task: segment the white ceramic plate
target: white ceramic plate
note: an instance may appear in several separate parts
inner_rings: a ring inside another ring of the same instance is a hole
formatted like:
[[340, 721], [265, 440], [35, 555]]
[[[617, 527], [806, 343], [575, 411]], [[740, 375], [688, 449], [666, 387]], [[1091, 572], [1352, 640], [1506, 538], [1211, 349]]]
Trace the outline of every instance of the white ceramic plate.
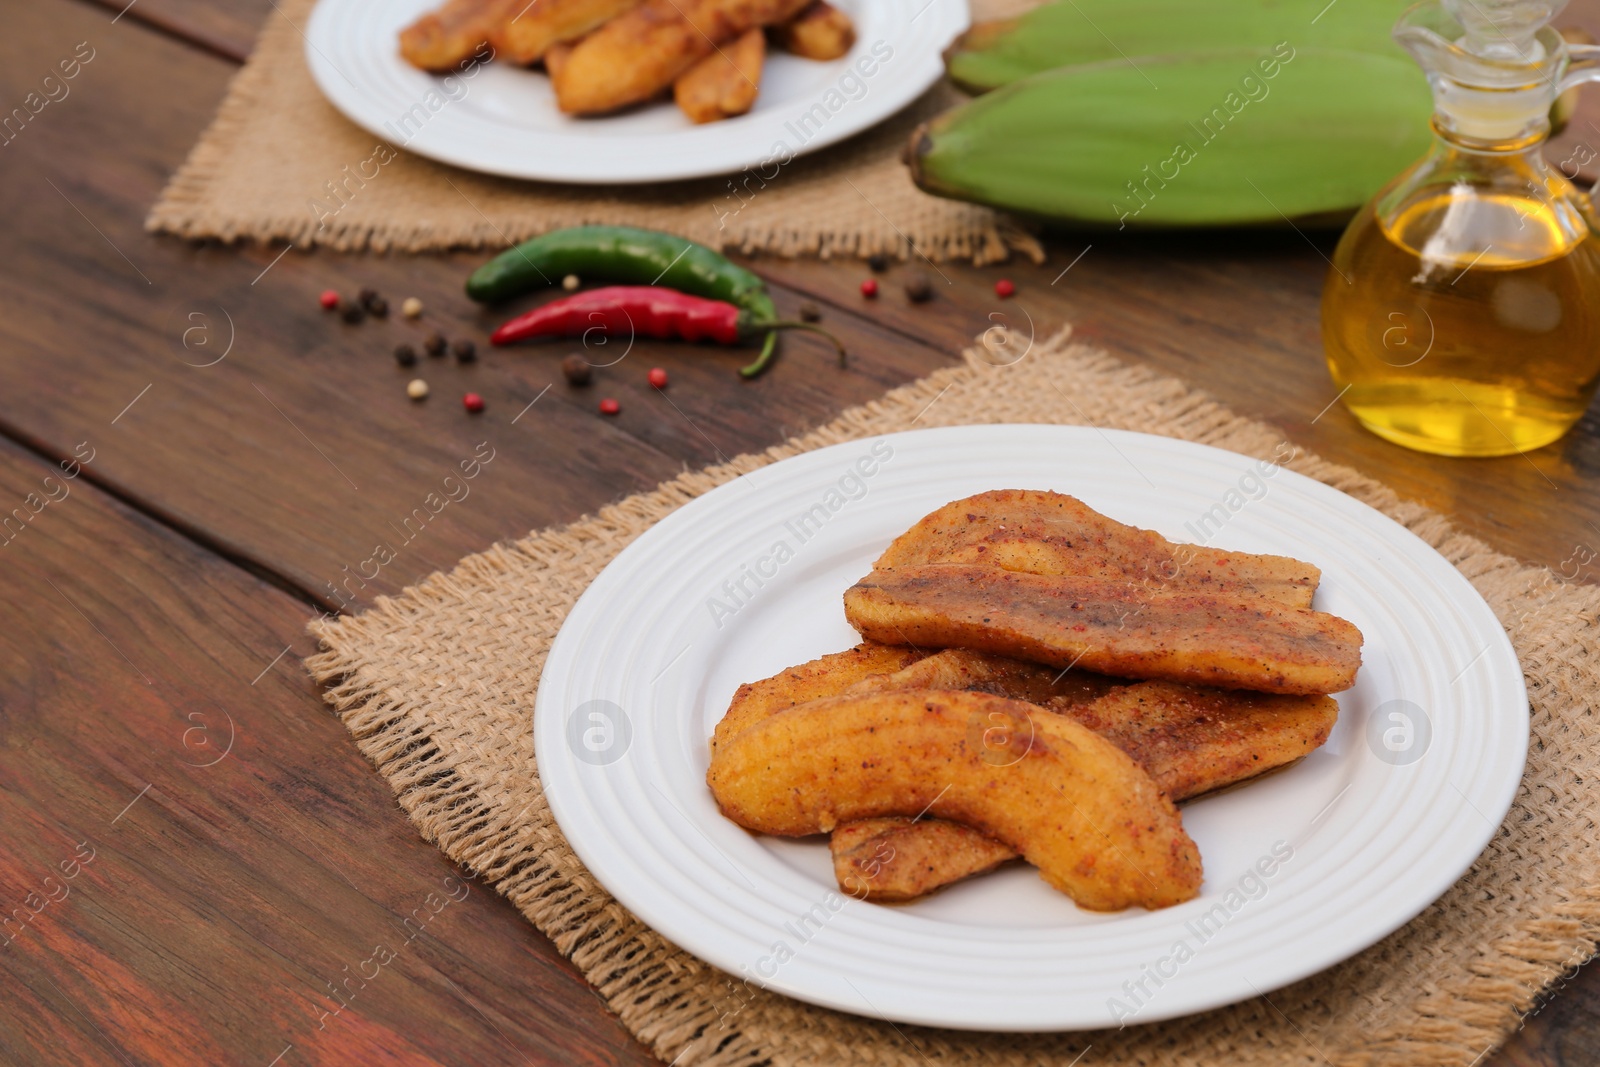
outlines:
[[346, 117], [388, 143], [448, 164], [509, 177], [592, 184], [656, 182], [753, 170], [762, 181], [773, 180], [788, 159], [838, 141], [886, 119], [913, 101], [942, 75], [941, 50], [969, 24], [965, 0], [835, 0], [855, 21], [858, 40], [848, 56], [824, 64], [770, 51], [754, 110], [736, 118], [695, 127], [669, 100], [609, 117], [576, 119], [558, 113], [547, 76], [503, 62], [484, 63], [464, 76], [439, 77], [414, 69], [398, 55], [398, 32], [441, 0], [319, 0], [305, 30], [307, 62], [318, 87]]
[[[539, 686], [534, 724], [539, 772], [557, 820], [582, 861], [621, 902], [671, 941], [720, 968], [806, 1001], [860, 1014], [938, 1026], [1001, 1030], [1056, 1030], [1153, 1021], [1228, 1004], [1281, 986], [1341, 961], [1399, 927], [1445, 891], [1477, 857], [1510, 806], [1527, 754], [1528, 709], [1519, 664], [1501, 627], [1472, 586], [1438, 554], [1389, 518], [1324, 484], [1223, 451], [1171, 439], [1078, 427], [986, 426], [921, 431], [830, 447], [775, 464], [708, 493], [664, 519], [620, 554], [580, 599], [555, 641]], [[1323, 568], [1316, 606], [1354, 621], [1364, 633], [1363, 665], [1328, 744], [1285, 772], [1184, 807], [1184, 824], [1201, 849], [1206, 875], [1200, 899], [1158, 912], [1086, 913], [1018, 864], [907, 906], [887, 907], [838, 897], [824, 841], [756, 837], [720, 816], [704, 783], [710, 734], [738, 684], [855, 643], [840, 600], [892, 538], [947, 501], [997, 487], [1069, 492], [1111, 517], [1184, 541], [1299, 557]]]

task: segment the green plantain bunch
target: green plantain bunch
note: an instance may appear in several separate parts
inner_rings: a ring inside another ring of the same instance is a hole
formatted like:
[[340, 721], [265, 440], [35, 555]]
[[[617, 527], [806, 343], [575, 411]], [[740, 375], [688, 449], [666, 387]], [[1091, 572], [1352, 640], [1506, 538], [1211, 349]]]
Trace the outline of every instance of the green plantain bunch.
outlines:
[[1015, 19], [977, 24], [946, 51], [947, 72], [959, 86], [981, 95], [917, 128], [908, 156], [915, 183], [930, 193], [1048, 218], [1122, 227], [1274, 223], [1354, 211], [1428, 148], [1431, 100], [1426, 77], [1388, 34], [1405, 5], [1388, 0], [1056, 0]]

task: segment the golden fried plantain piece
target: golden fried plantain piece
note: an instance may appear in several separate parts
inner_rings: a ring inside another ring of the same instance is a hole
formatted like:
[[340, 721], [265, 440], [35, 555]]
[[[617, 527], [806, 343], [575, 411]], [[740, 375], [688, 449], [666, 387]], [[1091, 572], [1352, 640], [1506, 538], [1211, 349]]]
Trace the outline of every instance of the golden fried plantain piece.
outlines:
[[1176, 544], [1156, 533], [1116, 522], [1072, 497], [1058, 493], [1027, 490], [997, 490], [954, 501], [929, 514], [893, 542], [874, 566], [881, 569], [928, 563], [984, 564], [1031, 574], [1118, 578], [1144, 583], [1150, 588], [1193, 589], [1231, 595], [1258, 595], [1292, 607], [1309, 608], [1321, 573], [1314, 565], [1285, 557], [1226, 552], [1201, 546]]
[[489, 41], [496, 27], [510, 18], [519, 6], [528, 0], [448, 0], [441, 7], [424, 15], [400, 32], [400, 50], [403, 57], [413, 65], [427, 71], [449, 71], [464, 63]]
[[713, 756], [706, 780], [723, 814], [748, 829], [791, 837], [829, 831], [844, 822], [882, 816], [926, 813], [966, 824], [1011, 847], [1039, 869], [1046, 882], [1092, 910], [1169, 906], [1195, 897], [1202, 877], [1199, 851], [1183, 829], [1177, 811], [1146, 772], [1116, 746], [1066, 716], [1041, 713], [1031, 705], [979, 692], [906, 691], [837, 697], [807, 703], [772, 716], [724, 740]]
[[825, 0], [812, 0], [799, 14], [788, 20], [770, 27], [768, 32], [775, 46], [803, 58], [821, 61], [830, 61], [846, 55], [856, 40], [855, 28], [848, 15]]
[[750, 110], [756, 100], [765, 56], [765, 38], [761, 29], [751, 29], [694, 65], [678, 78], [673, 87], [676, 105], [697, 125], [744, 114]]
[[545, 57], [550, 49], [557, 44], [574, 41], [638, 5], [641, 0], [519, 0], [509, 17], [495, 27], [489, 38], [498, 56], [521, 65], [530, 65]]
[[848, 693], [877, 692], [912, 689], [975, 691], [1033, 703], [1059, 711], [1094, 700], [1116, 688], [1134, 684], [1128, 680], [1112, 678], [1075, 669], [1067, 671], [967, 649], [947, 649], [918, 660], [890, 673], [872, 674], [839, 691]]
[[881, 902], [911, 901], [962, 878], [986, 872], [1017, 856], [1011, 848], [966, 825], [942, 819], [914, 820], [903, 816], [860, 820], [839, 825], [831, 834], [830, 845], [836, 879], [842, 891], [857, 898]]
[[559, 75], [552, 78], [560, 110], [573, 115], [601, 114], [646, 101], [667, 89], [688, 69], [715, 51], [716, 47], [748, 31], [792, 17], [808, 0], [648, 0], [601, 26], [578, 44]]
[[552, 79], [558, 76], [558, 72], [563, 68], [572, 51], [574, 45], [567, 43], [560, 43], [551, 46], [545, 51], [543, 59], [547, 72]]
[[1257, 596], [1241, 597], [1183, 590], [1150, 589], [1118, 579], [1035, 575], [982, 566], [932, 564], [876, 570], [845, 593], [846, 618], [868, 640], [928, 648], [964, 647], [1061, 667], [1078, 666], [1095, 673], [1269, 692], [1315, 695], [1341, 691], [1353, 685], [1360, 662], [1361, 634], [1355, 626], [1337, 616], [1274, 604]]
[[715, 728], [711, 743], [713, 755], [722, 743], [745, 728], [785, 709], [819, 699], [838, 695], [857, 682], [873, 676], [891, 674], [923, 658], [928, 653], [909, 648], [865, 642], [849, 650], [825, 655], [812, 661], [792, 667], [762, 681], [742, 684], [736, 692], [725, 715]]
[[1034, 704], [1047, 710], [1065, 714], [1111, 741], [1141, 765], [1175, 803], [1234, 784], [1296, 760], [1325, 743], [1337, 718], [1338, 703], [1329, 696], [1272, 694], [1211, 688], [1167, 682], [1133, 682], [1078, 670], [1064, 671], [966, 649], [946, 649], [891, 673], [871, 675], [841, 690], [848, 694], [916, 689], [976, 691]]
[[[1338, 704], [1327, 696], [1285, 696], [1200, 688], [1164, 682], [1147, 682], [1118, 688], [1095, 700], [1068, 704], [1063, 713], [1115, 744], [1150, 774], [1153, 781], [1175, 803], [1243, 781], [1294, 762], [1325, 743], [1337, 719]], [[839, 826], [829, 843], [840, 889], [863, 900], [906, 902], [952, 883], [989, 870], [1014, 856], [1011, 850], [974, 829], [938, 819], [883, 818]], [[935, 655], [898, 674], [907, 675], [939, 658]]]
[[1198, 687], [1166, 682], [1147, 682], [1114, 690], [1099, 699], [1067, 708], [1064, 713], [1124, 750], [1147, 771], [1174, 803], [1200, 796], [1294, 762], [1324, 744], [1337, 720], [1338, 704], [1332, 697], [1312, 695], [1273, 695]]

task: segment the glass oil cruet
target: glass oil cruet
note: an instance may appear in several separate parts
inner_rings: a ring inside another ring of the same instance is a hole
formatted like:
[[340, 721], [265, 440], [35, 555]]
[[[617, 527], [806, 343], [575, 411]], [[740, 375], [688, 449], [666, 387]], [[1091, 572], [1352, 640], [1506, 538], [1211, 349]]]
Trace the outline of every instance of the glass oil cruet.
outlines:
[[1458, 456], [1494, 456], [1526, 451], [1557, 440], [1582, 416], [1600, 380], [1600, 242], [1590, 201], [1541, 155], [1554, 99], [1577, 83], [1600, 78], [1600, 47], [1568, 44], [1548, 24], [1566, 0], [1430, 0], [1404, 13], [1393, 34], [1427, 72], [1434, 99], [1434, 145], [1427, 155], [1388, 184], [1348, 226], [1333, 257], [1322, 297], [1322, 331], [1328, 365], [1343, 402], [1364, 426], [1390, 441], [1427, 452]]

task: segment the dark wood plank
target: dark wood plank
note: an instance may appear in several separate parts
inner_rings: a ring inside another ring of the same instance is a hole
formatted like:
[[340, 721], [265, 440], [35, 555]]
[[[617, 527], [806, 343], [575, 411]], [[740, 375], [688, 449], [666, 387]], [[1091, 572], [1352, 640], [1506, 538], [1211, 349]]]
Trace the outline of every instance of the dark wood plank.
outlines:
[[275, 11], [270, 0], [123, 0], [83, 0], [105, 9], [112, 24], [126, 23], [143, 25], [185, 40], [194, 45], [236, 62], [242, 62], [252, 50], [256, 35], [264, 20]]
[[[460, 872], [414, 833], [387, 788], [353, 747], [297, 661], [311, 646], [303, 631], [309, 607], [8, 443], [0, 443], [0, 501], [31, 516], [25, 526], [13, 517], [0, 550], [0, 631], [7, 634], [0, 685], [0, 952], [10, 1009], [0, 1021], [0, 1059], [8, 1063], [217, 1063], [282, 1064], [367, 1062], [643, 1064], [652, 1060], [605, 1010], [590, 987], [507, 902]], [[98, 458], [100, 431], [82, 453]]]
[[1555, 988], [1549, 1000], [1525, 1021], [1524, 1026], [1495, 1054], [1485, 1059], [1485, 1067], [1587, 1067], [1594, 1062], [1600, 1028], [1600, 967], [1591, 961]]

